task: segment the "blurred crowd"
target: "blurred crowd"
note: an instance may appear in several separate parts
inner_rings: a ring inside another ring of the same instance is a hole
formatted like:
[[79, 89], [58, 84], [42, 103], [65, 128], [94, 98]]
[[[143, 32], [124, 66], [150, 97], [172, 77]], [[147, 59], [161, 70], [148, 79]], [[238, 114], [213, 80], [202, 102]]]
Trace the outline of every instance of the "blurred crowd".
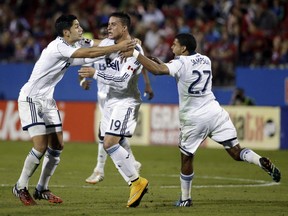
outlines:
[[288, 68], [288, 0], [282, 0], [165, 0], [122, 0], [116, 1], [110, 0], [57, 0], [53, 1], [45, 0], [0, 0], [0, 63], [19, 62], [35, 62], [48, 43], [55, 38], [54, 25], [55, 20], [63, 13], [76, 15], [87, 37], [98, 37], [100, 26], [108, 21], [109, 14], [115, 11], [124, 11], [130, 14], [132, 21], [131, 33], [142, 41], [146, 55], [156, 56], [164, 61], [170, 60], [173, 56], [170, 49], [174, 37], [177, 33], [190, 32], [196, 37], [198, 44], [197, 51], [209, 56], [212, 61], [214, 81], [216, 86], [228, 86], [234, 84], [236, 66]]

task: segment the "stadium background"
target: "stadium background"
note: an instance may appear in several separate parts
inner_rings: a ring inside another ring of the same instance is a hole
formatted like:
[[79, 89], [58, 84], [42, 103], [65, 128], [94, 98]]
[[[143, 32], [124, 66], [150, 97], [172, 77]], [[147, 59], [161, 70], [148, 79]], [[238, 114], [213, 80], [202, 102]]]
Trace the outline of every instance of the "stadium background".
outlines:
[[[0, 63], [0, 140], [29, 140], [28, 135], [21, 130], [17, 109], [17, 99], [20, 88], [28, 79], [40, 52], [54, 36], [52, 29], [55, 18], [62, 13], [76, 13], [88, 37], [97, 37], [97, 27], [107, 20], [107, 16], [111, 11], [133, 8], [133, 34], [142, 40], [147, 54], [159, 56], [165, 61], [172, 57], [167, 49], [171, 44], [171, 40], [176, 33], [189, 31], [195, 35], [199, 44], [198, 51], [210, 56], [215, 66], [214, 71], [215, 86], [213, 90], [217, 99], [229, 111], [238, 130], [241, 143], [248, 147], [262, 149], [287, 149], [288, 119], [287, 103], [288, 105], [287, 36], [288, 17], [287, 13], [288, 1], [266, 1], [262, 0], [254, 1], [163, 1], [76, 1], [71, 4], [66, 0], [48, 3], [48, 1], [0, 1], [1, 24]], [[157, 77], [150, 75], [151, 83], [156, 96], [151, 102], [144, 98], [136, 134], [132, 140], [132, 145], [178, 145], [178, 97], [175, 81], [170, 77]], [[93, 84], [90, 91], [85, 91], [80, 88], [77, 77], [77, 67], [71, 67], [55, 91], [55, 97], [62, 115], [64, 126], [64, 136], [66, 141], [94, 142], [95, 138], [94, 129], [98, 126], [99, 114], [97, 110], [96, 97], [97, 86]], [[229, 106], [232, 93], [237, 86], [243, 88], [247, 94], [255, 100], [257, 106], [251, 107], [235, 107]], [[264, 26], [257, 14], [258, 10], [263, 12], [262, 18], [273, 13], [278, 22], [274, 25]], [[216, 58], [215, 50], [219, 50], [224, 53], [228, 52], [228, 57]], [[149, 42], [158, 40], [158, 46], [149, 47]], [[207, 141], [202, 146], [216, 147], [214, 143]], [[144, 90], [143, 81], [140, 79], [140, 91]], [[284, 50], [277, 51], [277, 40], [280, 45]], [[251, 31], [249, 27], [252, 23], [256, 30]], [[178, 22], [178, 17], [183, 18], [184, 23]], [[230, 40], [225, 41], [227, 33]], [[156, 23], [151, 23], [151, 16]]]

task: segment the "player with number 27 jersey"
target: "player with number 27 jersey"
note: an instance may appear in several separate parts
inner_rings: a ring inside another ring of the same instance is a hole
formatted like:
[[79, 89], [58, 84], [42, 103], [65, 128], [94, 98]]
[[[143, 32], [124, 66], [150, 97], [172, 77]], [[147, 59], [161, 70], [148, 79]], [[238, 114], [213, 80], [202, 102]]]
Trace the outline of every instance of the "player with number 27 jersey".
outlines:
[[176, 57], [170, 63], [164, 63], [152, 57], [151, 60], [134, 49], [132, 54], [147, 70], [156, 75], [170, 75], [176, 78], [178, 88], [179, 98], [179, 111], [180, 129], [179, 146], [181, 153], [181, 171], [180, 175], [181, 195], [180, 199], [176, 203], [176, 207], [188, 207], [192, 206], [191, 188], [194, 175], [194, 156], [197, 149], [204, 140], [209, 137], [224, 147], [228, 154], [236, 161], [245, 161], [257, 165], [270, 175], [275, 182], [279, 182], [281, 178], [280, 170], [267, 158], [259, 155], [249, 148], [242, 148], [238, 142], [236, 129], [231, 120], [227, 111], [220, 106], [215, 97], [212, 91], [211, 61], [208, 57], [195, 52], [197, 45], [196, 39], [193, 35], [186, 33], [176, 35], [171, 48]]
[[[179, 114], [181, 133], [180, 140], [181, 138], [181, 144], [180, 149], [184, 151], [189, 150], [186, 152], [194, 153], [202, 142], [207, 136], [209, 131], [214, 131], [213, 134], [209, 134], [214, 141], [221, 141], [236, 138], [236, 131], [232, 123], [229, 119], [229, 115], [219, 104], [215, 99], [215, 97], [212, 91], [212, 78], [211, 61], [207, 56], [195, 53], [187, 56], [182, 55], [177, 57], [165, 65], [169, 68], [169, 72], [171, 76], [175, 77], [177, 83], [179, 95]], [[220, 123], [227, 132], [228, 133], [217, 133], [218, 129], [214, 127]], [[217, 116], [218, 114], [220, 118], [211, 118]], [[207, 130], [207, 123], [209, 128]]]
[[211, 63], [210, 59], [206, 56], [197, 53], [193, 55], [187, 56], [181, 56], [177, 57], [173, 60], [166, 64], [169, 69], [171, 76], [175, 77], [178, 86], [180, 110], [183, 110], [185, 113], [185, 107], [189, 107], [189, 111], [195, 112], [206, 103], [210, 102], [210, 101], [215, 99], [214, 95], [211, 90], [212, 86], [212, 82]]

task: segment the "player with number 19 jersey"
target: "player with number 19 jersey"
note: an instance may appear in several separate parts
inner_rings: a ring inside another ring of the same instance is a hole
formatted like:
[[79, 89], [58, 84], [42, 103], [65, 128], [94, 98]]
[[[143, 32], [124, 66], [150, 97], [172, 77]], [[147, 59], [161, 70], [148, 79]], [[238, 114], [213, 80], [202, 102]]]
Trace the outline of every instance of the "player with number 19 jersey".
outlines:
[[[97, 62], [96, 76], [99, 84], [109, 86], [101, 120], [101, 135], [107, 134], [128, 137], [132, 137], [136, 127], [138, 116], [138, 112], [142, 101], [139, 89], [138, 88], [138, 82], [143, 66], [133, 57], [129, 57], [124, 61], [118, 52], [108, 55], [103, 59]], [[107, 38], [102, 40], [99, 46], [108, 46], [115, 43], [113, 40]], [[137, 49], [142, 53], [144, 52], [139, 45], [136, 45]]]

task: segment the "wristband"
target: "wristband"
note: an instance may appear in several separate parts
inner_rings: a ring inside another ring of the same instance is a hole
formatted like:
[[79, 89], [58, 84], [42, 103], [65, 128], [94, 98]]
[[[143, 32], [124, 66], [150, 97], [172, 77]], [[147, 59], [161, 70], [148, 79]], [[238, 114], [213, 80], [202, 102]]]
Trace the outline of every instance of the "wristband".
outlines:
[[96, 81], [98, 77], [98, 72], [99, 71], [95, 70], [93, 77]]
[[133, 56], [137, 59], [140, 53], [138, 53], [140, 52], [136, 50], [136, 49], [134, 49], [133, 54]]
[[82, 88], [83, 83], [87, 80], [84, 78], [80, 81], [80, 85]]

